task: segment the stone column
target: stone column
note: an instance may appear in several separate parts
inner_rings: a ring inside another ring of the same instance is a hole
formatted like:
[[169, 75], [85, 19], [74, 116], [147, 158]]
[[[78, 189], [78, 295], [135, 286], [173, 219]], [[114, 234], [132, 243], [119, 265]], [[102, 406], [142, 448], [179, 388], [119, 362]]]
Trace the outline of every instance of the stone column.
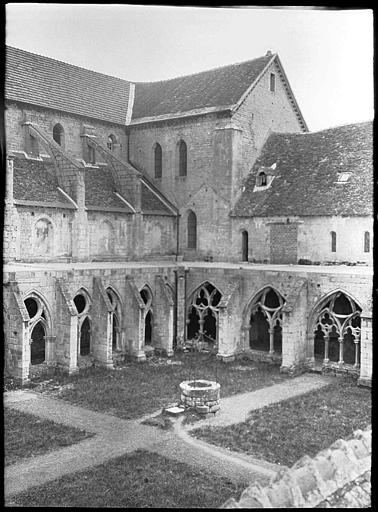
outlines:
[[46, 363], [50, 366], [54, 364], [55, 360], [55, 344], [56, 336], [44, 336], [45, 344], [45, 359]]
[[355, 348], [355, 361], [354, 366], [357, 367], [358, 367], [360, 363], [359, 358], [359, 345], [360, 343], [356, 336], [355, 337], [355, 342], [354, 340]]
[[324, 338], [324, 358], [323, 363], [326, 364], [329, 362], [329, 335], [325, 335]]
[[340, 336], [338, 342], [339, 340], [339, 360], [338, 364], [341, 365], [345, 364], [344, 363], [343, 356], [343, 350], [344, 340], [342, 336]]
[[183, 267], [179, 267], [176, 272], [177, 280], [177, 347], [182, 347], [184, 342], [186, 339], [186, 275], [188, 271]]
[[85, 169], [81, 170], [77, 170], [76, 181], [76, 201], [79, 208], [75, 211], [75, 215], [72, 227], [73, 231], [72, 244], [72, 255], [75, 260], [84, 261], [88, 259], [89, 255], [89, 240], [88, 235], [89, 231], [88, 226], [87, 212], [85, 208]]
[[22, 351], [21, 359], [18, 360], [18, 378], [20, 378], [22, 385], [29, 381], [30, 360], [31, 356], [31, 348], [30, 346], [32, 341], [30, 336], [29, 329], [29, 322], [24, 321], [22, 324], [22, 331], [21, 335]]
[[371, 387], [372, 383], [373, 359], [372, 360], [373, 354], [372, 343], [373, 339], [372, 326], [372, 316], [361, 316], [361, 338], [360, 342], [361, 346], [360, 375], [358, 382], [359, 385]]
[[274, 353], [274, 328], [270, 327], [269, 330], [269, 345], [270, 343], [269, 350], [269, 355], [273, 355]]

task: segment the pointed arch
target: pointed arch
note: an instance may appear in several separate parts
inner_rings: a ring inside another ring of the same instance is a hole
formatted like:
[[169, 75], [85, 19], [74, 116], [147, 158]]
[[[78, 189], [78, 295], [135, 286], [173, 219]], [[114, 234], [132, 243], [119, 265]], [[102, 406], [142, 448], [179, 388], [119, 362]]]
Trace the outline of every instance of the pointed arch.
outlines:
[[88, 290], [84, 287], [80, 287], [73, 296], [73, 300], [78, 316], [83, 317], [88, 311], [92, 303], [91, 295], [90, 294]]
[[182, 139], [178, 142], [178, 176], [183, 177], [187, 176], [187, 146], [186, 142]]
[[153, 148], [154, 166], [154, 176], [157, 180], [158, 179], [162, 178], [162, 148], [160, 144], [156, 142]]
[[[29, 326], [30, 332], [38, 322], [42, 320], [44, 326], [46, 331], [46, 336], [51, 336], [53, 331], [53, 317], [49, 303], [44, 295], [40, 291], [33, 289], [26, 291], [23, 297], [23, 301], [28, 311], [29, 317], [30, 317]], [[25, 303], [29, 299], [34, 299], [37, 305], [37, 309], [34, 315], [31, 318], [30, 316], [28, 308]]]
[[188, 211], [187, 220], [187, 248], [190, 249], [197, 249], [197, 217], [195, 213], [191, 210]]
[[65, 137], [64, 130], [63, 126], [59, 123], [56, 123], [53, 128], [53, 137], [54, 141], [58, 144], [64, 149]]
[[79, 326], [79, 348], [78, 353], [79, 351], [80, 356], [86, 356], [90, 354], [92, 350], [92, 337], [91, 333], [92, 329], [92, 323], [90, 315], [84, 315], [81, 319]]
[[219, 304], [222, 298], [222, 295], [219, 289], [208, 281], [205, 281], [192, 291], [187, 302], [186, 314], [187, 334], [187, 339], [198, 338], [199, 341], [214, 344], [218, 343], [218, 330], [219, 308]]

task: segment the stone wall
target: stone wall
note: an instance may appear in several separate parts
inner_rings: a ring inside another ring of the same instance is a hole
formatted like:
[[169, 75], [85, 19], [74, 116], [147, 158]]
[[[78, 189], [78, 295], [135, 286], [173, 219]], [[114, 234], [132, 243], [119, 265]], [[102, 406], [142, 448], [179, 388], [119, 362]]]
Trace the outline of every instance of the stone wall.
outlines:
[[[294, 254], [296, 251], [296, 262], [302, 259], [314, 262], [349, 262], [353, 263], [362, 262], [372, 265], [373, 243], [373, 219], [369, 217], [333, 217], [289, 217], [289, 222], [296, 226], [297, 232], [297, 240], [296, 247], [289, 246], [290, 256], [284, 263], [294, 263]], [[240, 218], [232, 217], [232, 242], [229, 246], [229, 261], [242, 261], [242, 231], [247, 230], [249, 238], [249, 250], [248, 259], [252, 262], [271, 262], [271, 249], [274, 243], [272, 235], [280, 225], [273, 223], [281, 222], [285, 223], [288, 218], [280, 217]], [[364, 235], [367, 230], [370, 234], [370, 252], [364, 252]], [[331, 231], [335, 231], [337, 236], [336, 252], [331, 252]], [[277, 244], [277, 253], [279, 253], [279, 244]], [[278, 241], [282, 244], [282, 238]]]
[[354, 432], [353, 438], [347, 441], [339, 440], [332, 444], [329, 449], [321, 451], [313, 458], [305, 456], [290, 468], [282, 468], [267, 486], [251, 484], [242, 494], [238, 501], [231, 497], [219, 508], [362, 508], [371, 507], [371, 430]]
[[[109, 135], [112, 134], [116, 137], [119, 145], [114, 152], [123, 159], [127, 159], [127, 139], [124, 126], [114, 124], [61, 112], [50, 109], [46, 109], [26, 104], [11, 102], [7, 102], [6, 106], [5, 125], [7, 137], [7, 151], [25, 151], [25, 129], [22, 123], [26, 120], [36, 123], [44, 132], [53, 137], [53, 128], [58, 122], [64, 128], [64, 142], [63, 149], [72, 157], [81, 159], [84, 158], [82, 141], [81, 137], [84, 125], [89, 125], [93, 127], [98, 142], [106, 147]], [[45, 153], [44, 149], [40, 148], [41, 152]]]

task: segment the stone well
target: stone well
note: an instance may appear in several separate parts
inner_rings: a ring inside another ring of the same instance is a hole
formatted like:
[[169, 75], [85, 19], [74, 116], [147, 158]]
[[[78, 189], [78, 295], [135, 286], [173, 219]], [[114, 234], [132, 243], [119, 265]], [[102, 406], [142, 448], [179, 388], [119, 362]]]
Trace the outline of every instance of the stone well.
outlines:
[[187, 408], [193, 408], [198, 412], [204, 414], [217, 412], [220, 408], [220, 384], [214, 381], [199, 379], [200, 380], [184, 381], [180, 383], [181, 397], [181, 403]]

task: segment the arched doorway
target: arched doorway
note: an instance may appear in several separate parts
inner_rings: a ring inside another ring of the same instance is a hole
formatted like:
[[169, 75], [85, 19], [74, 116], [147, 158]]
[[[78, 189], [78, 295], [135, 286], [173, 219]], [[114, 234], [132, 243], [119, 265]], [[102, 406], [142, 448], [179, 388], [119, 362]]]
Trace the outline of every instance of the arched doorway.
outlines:
[[198, 338], [199, 341], [206, 342], [211, 345], [217, 344], [218, 338], [218, 320], [219, 310], [218, 306], [222, 296], [219, 290], [210, 283], [208, 281], [202, 285], [192, 294], [187, 311], [187, 340]]
[[268, 287], [263, 290], [253, 299], [249, 314], [249, 344], [251, 349], [267, 352], [270, 354], [282, 354], [282, 308], [285, 302], [284, 298], [277, 291], [270, 287]]
[[243, 230], [242, 233], [242, 261], [248, 261], [248, 232], [245, 230]]
[[327, 298], [320, 308], [320, 312], [316, 315], [315, 324], [313, 329], [314, 335], [314, 355], [315, 363], [326, 365], [331, 362], [341, 365], [346, 364], [357, 368], [360, 364], [361, 312], [361, 308], [347, 295], [340, 291]]
[[42, 322], [38, 322], [34, 327], [31, 333], [31, 348], [30, 352], [31, 356], [31, 365], [35, 365], [43, 363], [45, 360], [45, 329]]
[[83, 356], [89, 355], [91, 351], [91, 326], [90, 321], [88, 317], [86, 317], [82, 323], [81, 325], [80, 332], [80, 355]]
[[144, 343], [145, 341], [145, 345], [151, 345], [152, 343], [152, 315], [151, 311], [148, 311], [145, 317], [145, 338]]

